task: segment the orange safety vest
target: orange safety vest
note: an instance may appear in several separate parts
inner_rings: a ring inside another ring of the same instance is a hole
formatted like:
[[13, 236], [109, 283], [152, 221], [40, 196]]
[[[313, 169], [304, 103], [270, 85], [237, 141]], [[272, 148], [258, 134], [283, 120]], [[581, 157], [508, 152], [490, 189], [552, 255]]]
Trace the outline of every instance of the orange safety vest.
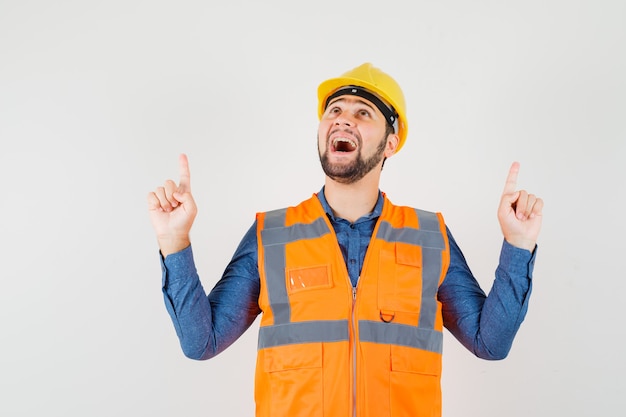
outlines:
[[382, 213], [375, 227], [364, 261], [357, 287], [352, 287], [344, 260], [332, 226], [316, 195], [297, 206], [256, 215], [261, 286], [259, 304], [263, 312], [260, 324], [255, 383], [256, 416], [261, 417], [377, 417], [390, 416], [433, 417], [441, 415], [441, 359], [443, 336], [443, 320], [437, 292], [449, 265], [449, 247], [442, 214], [394, 205], [385, 197]]

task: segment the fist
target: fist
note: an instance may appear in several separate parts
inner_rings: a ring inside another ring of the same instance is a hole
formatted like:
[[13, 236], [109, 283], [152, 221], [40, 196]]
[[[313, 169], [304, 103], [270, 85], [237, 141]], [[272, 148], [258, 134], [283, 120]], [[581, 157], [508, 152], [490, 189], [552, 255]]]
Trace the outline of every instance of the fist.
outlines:
[[189, 164], [186, 154], [179, 155], [180, 178], [178, 184], [171, 180], [165, 181], [164, 185], [157, 188], [147, 196], [149, 217], [157, 236], [158, 243], [164, 257], [172, 253], [177, 252], [190, 245], [189, 234], [198, 209], [191, 193]]
[[512, 245], [521, 248], [526, 249], [530, 251], [534, 250], [541, 227], [542, 218], [543, 200], [525, 190], [517, 190], [517, 182], [520, 166], [519, 162], [514, 162], [511, 166], [505, 185], [498, 210], [498, 217], [502, 232], [506, 241]]

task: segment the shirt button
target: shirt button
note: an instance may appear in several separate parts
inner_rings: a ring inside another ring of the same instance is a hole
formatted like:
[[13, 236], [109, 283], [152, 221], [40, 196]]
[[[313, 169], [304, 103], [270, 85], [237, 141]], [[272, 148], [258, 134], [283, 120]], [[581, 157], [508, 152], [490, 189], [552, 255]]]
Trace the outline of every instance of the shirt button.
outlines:
[[356, 262], [356, 260], [355, 259], [351, 259], [349, 260], [350, 264], [355, 264]]

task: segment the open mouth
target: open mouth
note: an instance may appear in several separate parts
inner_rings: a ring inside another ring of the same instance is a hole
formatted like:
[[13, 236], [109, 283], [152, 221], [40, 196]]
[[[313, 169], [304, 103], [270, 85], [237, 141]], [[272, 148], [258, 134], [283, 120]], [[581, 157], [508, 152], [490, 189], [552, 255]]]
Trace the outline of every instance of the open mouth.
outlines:
[[334, 152], [350, 152], [355, 151], [357, 147], [356, 142], [347, 138], [339, 137], [334, 139], [332, 143]]

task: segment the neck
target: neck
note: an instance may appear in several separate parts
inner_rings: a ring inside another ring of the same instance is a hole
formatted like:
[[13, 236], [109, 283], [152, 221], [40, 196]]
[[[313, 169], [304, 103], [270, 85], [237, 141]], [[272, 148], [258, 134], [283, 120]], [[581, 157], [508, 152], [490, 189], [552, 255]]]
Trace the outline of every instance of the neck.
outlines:
[[325, 182], [324, 195], [335, 216], [353, 222], [372, 211], [377, 201], [379, 193], [379, 175], [370, 175], [375, 173], [371, 172], [360, 180], [355, 183], [349, 184], [342, 184], [326, 176]]

